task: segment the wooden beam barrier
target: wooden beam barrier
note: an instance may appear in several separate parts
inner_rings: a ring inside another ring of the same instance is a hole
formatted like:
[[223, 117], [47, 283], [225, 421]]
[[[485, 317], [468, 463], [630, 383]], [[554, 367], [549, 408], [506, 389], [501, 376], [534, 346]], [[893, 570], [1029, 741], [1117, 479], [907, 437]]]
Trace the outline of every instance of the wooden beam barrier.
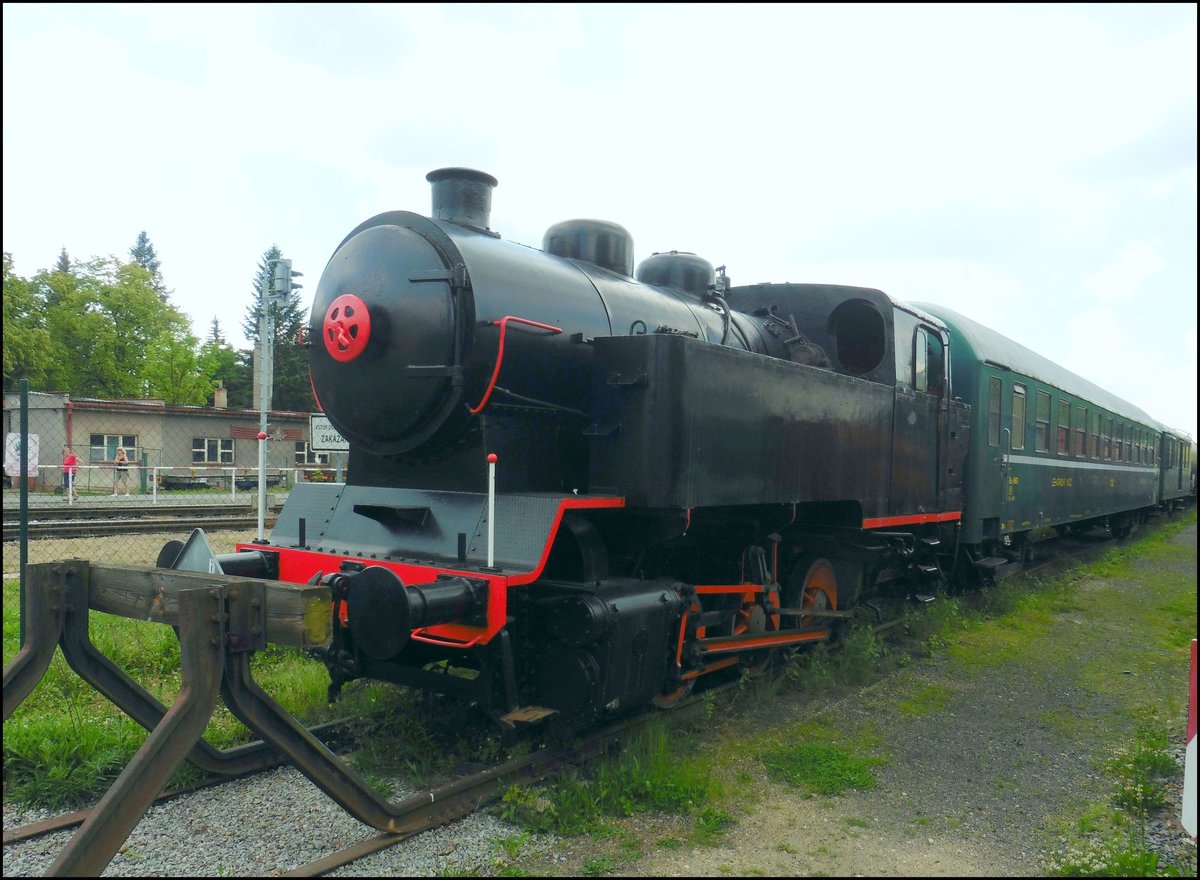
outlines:
[[[234, 588], [240, 583], [263, 584], [265, 599], [265, 637], [267, 642], [303, 649], [329, 645], [332, 637], [332, 609], [329, 588], [316, 585], [301, 585], [277, 581], [197, 573], [141, 566], [126, 566], [77, 560], [29, 565], [30, 571], [45, 568], [45, 577], [52, 577], [49, 566], [86, 565], [89, 569], [89, 606], [94, 610], [129, 618], [178, 626], [180, 613], [177, 595], [180, 590], [217, 587]], [[42, 578], [35, 574], [30, 581], [39, 582]]]

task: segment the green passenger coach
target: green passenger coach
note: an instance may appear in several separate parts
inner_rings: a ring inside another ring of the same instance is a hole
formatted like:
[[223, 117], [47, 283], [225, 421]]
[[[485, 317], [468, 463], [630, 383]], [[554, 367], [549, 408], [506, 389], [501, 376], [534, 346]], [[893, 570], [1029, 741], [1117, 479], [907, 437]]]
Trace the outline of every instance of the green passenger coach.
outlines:
[[1139, 510], [1151, 508], [1158, 502], [1160, 443], [1165, 428], [1140, 409], [974, 320], [934, 304], [917, 304], [948, 325], [955, 392], [972, 406], [972, 428], [964, 481], [965, 504], [960, 541], [989, 557], [1001, 553], [1001, 546], [1028, 549], [1032, 531], [1042, 527], [1081, 530], [1106, 523], [1116, 536], [1129, 534]]

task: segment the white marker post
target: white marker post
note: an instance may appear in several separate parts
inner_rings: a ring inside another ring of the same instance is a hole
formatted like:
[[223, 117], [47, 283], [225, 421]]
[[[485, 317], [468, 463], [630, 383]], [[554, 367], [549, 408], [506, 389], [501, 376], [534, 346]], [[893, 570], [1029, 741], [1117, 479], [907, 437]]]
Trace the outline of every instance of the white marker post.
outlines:
[[494, 530], [495, 508], [495, 469], [498, 458], [495, 453], [490, 453], [487, 457], [489, 470], [488, 483], [488, 545], [487, 568], [490, 569], [494, 568]]
[[1191, 641], [1191, 667], [1189, 705], [1186, 733], [1185, 764], [1181, 819], [1181, 823], [1187, 832], [1195, 839], [1197, 835], [1197, 652], [1197, 639]]
[[[257, 434], [258, 444], [258, 501], [257, 524], [257, 539], [261, 544], [265, 539], [266, 482], [265, 478], [266, 466], [266, 448], [265, 443], [268, 436], [264, 429]], [[265, 420], [265, 407], [263, 419]]]

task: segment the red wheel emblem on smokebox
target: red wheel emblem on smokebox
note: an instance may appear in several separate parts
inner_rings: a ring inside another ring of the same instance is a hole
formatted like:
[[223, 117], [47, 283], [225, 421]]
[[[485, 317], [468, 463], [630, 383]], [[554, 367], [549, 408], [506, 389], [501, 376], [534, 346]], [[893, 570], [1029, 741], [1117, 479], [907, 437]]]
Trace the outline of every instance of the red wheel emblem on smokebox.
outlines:
[[364, 351], [370, 336], [370, 319], [367, 307], [360, 298], [352, 294], [344, 294], [335, 299], [327, 311], [323, 325], [323, 337], [326, 350], [333, 359], [340, 362], [348, 362], [358, 357]]

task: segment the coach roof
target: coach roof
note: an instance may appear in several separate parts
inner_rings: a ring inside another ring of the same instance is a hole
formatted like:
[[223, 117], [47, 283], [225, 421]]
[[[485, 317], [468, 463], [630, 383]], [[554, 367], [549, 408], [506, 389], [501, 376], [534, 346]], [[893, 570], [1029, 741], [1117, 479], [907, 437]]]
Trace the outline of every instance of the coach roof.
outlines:
[[1085, 399], [1118, 415], [1151, 426], [1160, 431], [1167, 431], [1167, 427], [1137, 407], [1026, 347], [975, 321], [940, 305], [917, 302], [918, 307], [938, 316], [969, 345], [976, 360], [1016, 372]]

